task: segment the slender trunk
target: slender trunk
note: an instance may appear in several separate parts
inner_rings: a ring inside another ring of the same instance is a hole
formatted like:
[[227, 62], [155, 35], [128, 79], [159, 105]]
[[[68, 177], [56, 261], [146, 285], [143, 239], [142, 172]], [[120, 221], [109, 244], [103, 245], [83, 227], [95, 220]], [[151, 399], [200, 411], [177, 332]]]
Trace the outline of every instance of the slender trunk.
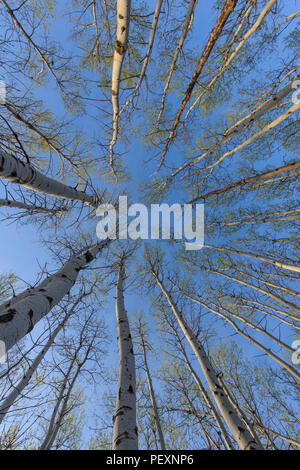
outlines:
[[284, 299], [283, 298], [262, 289], [254, 285], [250, 284], [245, 281], [242, 281], [242, 280], [218, 271], [211, 269], [206, 269], [206, 271], [222, 276], [228, 279], [248, 287], [257, 291], [263, 294], [284, 305], [290, 310], [292, 311], [297, 318], [300, 318], [300, 307]]
[[64, 209], [60, 208], [62, 209], [49, 209], [45, 207], [41, 207], [34, 205], [30, 205], [25, 203], [12, 200], [4, 199], [0, 199], [0, 207], [7, 207], [30, 211], [29, 212], [31, 213], [46, 213], [50, 215], [54, 215], [58, 213]]
[[[290, 221], [299, 220], [300, 214], [295, 214], [300, 211], [300, 209], [294, 209], [294, 210], [278, 212], [269, 214], [259, 214], [245, 217], [244, 219], [232, 222], [214, 222], [206, 225], [206, 228], [209, 228], [213, 226], [224, 226], [228, 227], [246, 224], [254, 225], [260, 223], [269, 223], [281, 221]], [[260, 216], [262, 218], [256, 218]], [[293, 214], [295, 215], [288, 215]]]
[[108, 243], [107, 239], [106, 241], [98, 243], [81, 255], [74, 255], [63, 265], [61, 269], [51, 276], [50, 276], [37, 287], [21, 294], [10, 302], [5, 303], [5, 308], [0, 310], [0, 340], [4, 341], [7, 351], [22, 338], [32, 330], [36, 323], [48, 313], [70, 290], [76, 281], [79, 271], [89, 264]]
[[64, 326], [69, 316], [68, 314], [61, 323], [57, 327], [49, 338], [45, 345], [36, 357], [32, 363], [26, 371], [23, 376], [17, 384], [13, 386], [13, 389], [10, 393], [0, 405], [0, 424], [1, 424], [9, 410], [16, 400], [22, 393], [30, 381], [33, 375], [37, 369], [39, 365], [49, 350], [58, 334]]
[[119, 116], [123, 112], [134, 99], [143, 81], [151, 54], [154, 42], [158, 21], [160, 14], [163, 0], [157, 0], [153, 18], [147, 50], [145, 58], [143, 64], [139, 79], [131, 96], [127, 101], [121, 110]]
[[[300, 374], [291, 366], [275, 354], [268, 348], [267, 348], [239, 328], [235, 322], [230, 318], [231, 316], [237, 318], [245, 323], [250, 327], [251, 324], [233, 313], [222, 307], [220, 308], [228, 314], [221, 313], [219, 310], [216, 310], [210, 307], [205, 303], [186, 294], [185, 294], [187, 298], [201, 305], [213, 313], [227, 321], [234, 329], [238, 334], [242, 336], [260, 349], [266, 354], [278, 363], [286, 370], [292, 374], [296, 379], [296, 380], [300, 381]], [[281, 346], [290, 349], [290, 352], [293, 352], [293, 349], [286, 345], [276, 338], [263, 330], [262, 332], [278, 343], [279, 341]], [[257, 327], [254, 329], [259, 330]]]
[[239, 255], [256, 259], [273, 265], [280, 268], [300, 273], [300, 266], [296, 266], [281, 262], [265, 256], [259, 255], [252, 253], [236, 250], [223, 247], [219, 247], [211, 245], [205, 244], [204, 247], [205, 248], [211, 249], [223, 252]]
[[[287, 316], [293, 320], [299, 322], [299, 318], [294, 317], [286, 312], [276, 309], [275, 308], [250, 299], [240, 298], [242, 300], [243, 304], [238, 304], [242, 307], [254, 309], [266, 315], [272, 316], [273, 317], [285, 323], [294, 328], [299, 329], [300, 329], [300, 326], [294, 324], [281, 317], [279, 317], [276, 315], [265, 310], [263, 310], [257, 307], [257, 305], [264, 308], [265, 309], [269, 309], [281, 315]], [[254, 308], [251, 304], [255, 304]]]
[[[178, 168], [166, 179], [165, 184], [169, 183], [176, 175], [185, 169], [191, 167], [199, 162], [206, 157], [214, 153], [219, 147], [228, 142], [239, 133], [276, 106], [286, 96], [293, 91], [292, 85], [296, 79], [299, 79], [300, 75], [299, 73], [293, 78], [283, 88], [273, 95], [269, 99], [225, 131], [221, 139], [207, 148], [207, 150], [197, 157], [185, 163], [180, 167]], [[300, 105], [299, 103], [295, 103], [277, 118], [238, 146], [222, 155], [216, 162], [207, 167], [207, 169], [212, 169], [224, 160], [228, 156], [233, 154], [245, 147], [264, 134], [277, 126], [299, 109]]]
[[189, 30], [195, 8], [198, 0], [190, 0], [190, 1], [183, 26], [182, 32], [177, 46], [174, 53], [171, 65], [170, 66], [167, 78], [165, 85], [161, 102], [160, 109], [156, 122], [156, 126], [158, 126], [160, 122], [163, 112], [165, 104], [166, 95], [169, 88], [172, 76], [174, 72], [178, 57], [181, 51], [186, 37]]
[[123, 62], [127, 48], [128, 39], [130, 22], [130, 12], [131, 0], [117, 0], [117, 26], [115, 47], [113, 59], [112, 76], [112, 87], [111, 92], [112, 96], [113, 116], [113, 135], [110, 144], [110, 167], [114, 175], [116, 176], [113, 158], [113, 149], [117, 139], [119, 124], [119, 96], [120, 82]]
[[25, 163], [14, 156], [0, 150], [0, 178], [22, 186], [39, 193], [64, 199], [79, 201], [83, 202], [92, 207], [96, 207], [97, 203], [96, 198], [81, 191], [79, 191], [44, 175], [34, 168], [31, 164]]
[[44, 439], [42, 443], [39, 448], [39, 450], [46, 450], [49, 442], [52, 436], [53, 432], [55, 428], [55, 420], [60, 406], [63, 400], [68, 380], [70, 376], [73, 367], [76, 361], [78, 350], [80, 348], [78, 348], [70, 364], [66, 373], [63, 381], [60, 387], [59, 394], [53, 410], [51, 416], [47, 431]]
[[256, 442], [260, 442], [261, 446], [263, 446], [262, 445], [258, 436], [253, 427], [250, 423], [243, 411], [239, 406], [237, 402], [232, 395], [222, 378], [220, 378], [226, 394], [227, 394], [228, 398], [232, 405], [240, 415], [241, 417], [248, 429], [251, 434], [256, 441]]
[[[300, 169], [300, 162], [294, 162], [296, 163], [289, 164], [267, 172], [261, 173], [251, 177], [245, 178], [241, 180], [231, 183], [222, 188], [217, 189], [200, 196], [198, 196], [190, 201], [189, 200], [189, 205], [201, 199], [205, 200], [210, 197], [214, 195], [218, 195], [226, 192], [238, 187], [246, 185], [252, 182], [259, 181], [271, 177], [275, 176], [282, 173], [286, 173], [296, 169], [296, 170]], [[281, 178], [287, 178], [283, 174]], [[272, 180], [269, 181], [272, 182]]]
[[198, 360], [209, 387], [216, 403], [226, 423], [239, 447], [243, 450], [254, 450], [261, 449], [260, 444], [255, 441], [230, 403], [224, 391], [216, 372], [215, 371], [199, 340], [194, 334], [191, 329], [187, 324], [184, 318], [175, 305], [170, 294], [163, 285], [154, 271], [151, 272], [162, 292], [166, 298], [181, 328], [192, 348]]
[[150, 371], [148, 365], [146, 353], [146, 348], [143, 335], [144, 334], [140, 333], [142, 349], [143, 353], [144, 365], [146, 373], [148, 386], [149, 390], [149, 393], [154, 414], [155, 421], [157, 429], [159, 439], [160, 449], [162, 450], [166, 450], [166, 444], [165, 446], [164, 436], [162, 431], [160, 418], [158, 409], [154, 390], [151, 376]]
[[222, 420], [212, 402], [196, 371], [193, 368], [187, 356], [186, 351], [178, 334], [177, 330], [170, 325], [174, 332], [183, 355], [185, 362], [187, 366], [205, 401], [212, 414], [224, 440], [227, 450], [233, 450], [234, 448], [229, 435], [224, 425], [223, 424]]
[[50, 450], [54, 443], [66, 412], [71, 393], [73, 389], [82, 367], [86, 361], [91, 350], [95, 336], [94, 337], [91, 342], [83, 360], [77, 364], [76, 372], [75, 373], [67, 390], [67, 392], [63, 398], [62, 403], [61, 409], [55, 422], [47, 434], [49, 438], [44, 440], [43, 447], [44, 450]]
[[164, 164], [164, 159], [167, 152], [169, 143], [173, 137], [180, 120], [180, 118], [186, 105], [190, 99], [192, 92], [203, 69], [204, 65], [205, 65], [216, 42], [221, 34], [227, 20], [230, 15], [233, 11], [236, 5], [237, 0], [226, 0], [223, 8], [219, 16], [211, 33], [208, 41], [199, 60], [195, 70], [191, 78], [183, 99], [181, 103], [173, 124], [162, 154], [161, 158], [160, 167]]
[[[212, 88], [212, 87], [218, 79], [230, 65], [235, 57], [252, 34], [255, 33], [262, 23], [264, 19], [277, 0], [270, 0], [261, 12], [256, 21], [244, 35], [241, 40], [227, 59], [225, 63], [221, 67], [217, 73], [211, 80], [205, 88], [204, 90], [198, 97], [188, 111], [184, 119], [185, 122], [189, 114], [194, 107], [198, 104], [205, 93]], [[248, 17], [248, 13], [251, 11], [253, 5], [248, 8], [251, 10], [246, 13], [246, 18]]]
[[113, 419], [113, 450], [138, 450], [138, 434], [136, 422], [136, 382], [135, 361], [132, 341], [129, 324], [124, 302], [124, 284], [125, 276], [124, 261], [122, 257], [119, 264], [118, 277], [116, 289], [116, 314], [118, 333], [119, 357], [119, 374], [118, 389], [115, 413]]

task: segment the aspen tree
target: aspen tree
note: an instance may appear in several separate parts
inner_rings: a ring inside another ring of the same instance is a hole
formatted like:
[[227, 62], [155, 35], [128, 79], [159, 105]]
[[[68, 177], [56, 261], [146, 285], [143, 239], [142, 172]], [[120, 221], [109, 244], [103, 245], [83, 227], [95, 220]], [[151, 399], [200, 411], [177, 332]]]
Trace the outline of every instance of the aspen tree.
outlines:
[[125, 254], [123, 253], [118, 262], [118, 278], [116, 288], [116, 313], [118, 334], [119, 356], [119, 379], [115, 413], [113, 419], [114, 426], [113, 439], [113, 450], [138, 450], [138, 432], [136, 422], [136, 379], [135, 362], [132, 339], [127, 315], [124, 304], [125, 260]]

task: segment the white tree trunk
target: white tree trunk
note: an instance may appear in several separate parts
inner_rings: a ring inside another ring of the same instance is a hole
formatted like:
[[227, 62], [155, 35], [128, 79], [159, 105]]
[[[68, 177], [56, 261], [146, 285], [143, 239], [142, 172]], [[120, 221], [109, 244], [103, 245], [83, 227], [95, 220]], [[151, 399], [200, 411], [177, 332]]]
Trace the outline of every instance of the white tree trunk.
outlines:
[[4, 179], [13, 183], [18, 184], [31, 190], [51, 196], [58, 197], [69, 200], [81, 201], [92, 207], [96, 207], [97, 203], [96, 198], [81, 191], [79, 191], [44, 175], [37, 170], [31, 165], [20, 160], [14, 156], [0, 150], [0, 179]]
[[116, 289], [116, 314], [118, 334], [119, 356], [119, 374], [118, 389], [115, 413], [113, 419], [113, 450], [138, 450], [138, 434], [136, 422], [136, 380], [135, 361], [132, 341], [128, 319], [124, 303], [124, 281], [125, 277], [124, 262], [121, 258], [119, 266], [118, 277]]
[[112, 87], [111, 92], [112, 96], [113, 116], [113, 135], [110, 144], [110, 167], [114, 174], [115, 174], [113, 158], [113, 148], [116, 142], [119, 128], [119, 96], [120, 82], [122, 67], [127, 47], [130, 22], [130, 12], [131, 0], [117, 0], [117, 26], [115, 47], [113, 59], [112, 76]]
[[187, 324], [184, 318], [177, 308], [172, 299], [169, 292], [165, 288], [160, 280], [154, 271], [151, 271], [162, 292], [165, 296], [181, 328], [192, 348], [196, 356], [215, 401], [223, 417], [235, 440], [242, 450], [256, 450], [261, 449], [260, 444], [256, 442], [245, 426], [243, 422], [230, 403], [217, 375], [199, 340]]
[[7, 351], [28, 333], [32, 330], [36, 323], [48, 313], [70, 290], [76, 281], [79, 271], [92, 261], [97, 255], [108, 243], [107, 239], [106, 241], [98, 243], [92, 247], [83, 254], [78, 256], [74, 255], [63, 265], [61, 269], [41, 283], [37, 288], [22, 293], [10, 302], [5, 303], [5, 308], [0, 309], [0, 340], [4, 341]]

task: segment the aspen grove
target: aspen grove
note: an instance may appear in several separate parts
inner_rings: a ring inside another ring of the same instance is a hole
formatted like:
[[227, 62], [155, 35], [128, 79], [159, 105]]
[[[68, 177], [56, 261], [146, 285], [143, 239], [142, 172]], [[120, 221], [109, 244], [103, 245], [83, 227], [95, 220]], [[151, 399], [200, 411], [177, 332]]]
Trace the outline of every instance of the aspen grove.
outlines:
[[[300, 357], [300, 320], [299, 203], [300, 13], [294, 0], [115, 0], [0, 0], [1, 15], [0, 106], [0, 238], [1, 242], [0, 301], [0, 450], [125, 450], [135, 452], [139, 450], [297, 450], [300, 446], [299, 405]], [[128, 232], [117, 203], [128, 200]], [[115, 218], [112, 232], [103, 219], [110, 210]]]

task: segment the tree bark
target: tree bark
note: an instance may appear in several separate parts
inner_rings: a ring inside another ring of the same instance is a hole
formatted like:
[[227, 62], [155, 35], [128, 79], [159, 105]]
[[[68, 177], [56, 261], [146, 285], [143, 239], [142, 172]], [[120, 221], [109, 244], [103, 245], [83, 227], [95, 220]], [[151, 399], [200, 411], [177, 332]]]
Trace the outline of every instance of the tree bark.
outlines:
[[[213, 195], [217, 195], [222, 194], [231, 190], [235, 188], [243, 186], [253, 182], [263, 180], [269, 177], [277, 176], [279, 174], [286, 173], [292, 171], [296, 169], [300, 169], [300, 162], [296, 162], [291, 164], [286, 165], [273, 170], [268, 171], [254, 176], [245, 178], [241, 180], [231, 183], [222, 188], [217, 189], [200, 196], [198, 196], [190, 201], [189, 200], [189, 205], [201, 199], [205, 200]], [[283, 179], [287, 176], [282, 176]]]
[[132, 94], [120, 111], [120, 116], [128, 106], [134, 99], [143, 81], [151, 54], [154, 42], [157, 26], [161, 10], [163, 0], [157, 0], [152, 22], [150, 35], [146, 54], [138, 81]]
[[122, 67], [127, 47], [130, 22], [130, 14], [131, 0], [117, 0], [117, 26], [115, 47], [113, 59], [112, 76], [112, 87], [111, 92], [112, 96], [113, 116], [113, 135], [110, 144], [110, 167], [114, 175], [116, 176], [114, 167], [113, 150], [115, 144], [117, 140], [119, 125], [119, 96], [120, 82]]
[[97, 198], [77, 190], [44, 175], [37, 170], [31, 165], [20, 160], [14, 156], [0, 150], [0, 178], [22, 186], [34, 191], [47, 195], [69, 200], [81, 201], [92, 207], [97, 207]]
[[245, 450], [256, 450], [261, 449], [260, 444], [256, 442], [245, 426], [243, 422], [234, 410], [225, 393], [218, 377], [198, 338], [194, 334], [191, 329], [187, 324], [184, 318], [177, 308], [172, 299], [170, 294], [163, 285], [153, 269], [151, 272], [170, 306], [181, 328], [192, 348], [197, 358], [215, 401], [224, 419], [240, 449]]
[[163, 433], [158, 409], [155, 394], [151, 376], [147, 360], [146, 348], [142, 331], [140, 331], [141, 344], [142, 348], [143, 354], [144, 365], [146, 373], [149, 392], [150, 397], [157, 429], [160, 447], [161, 450], [166, 450], [166, 447]]
[[113, 450], [138, 450], [138, 432], [136, 422], [136, 381], [135, 360], [132, 339], [127, 315], [124, 302], [124, 285], [125, 275], [124, 260], [122, 257], [119, 262], [118, 273], [118, 277], [116, 289], [116, 314], [118, 334], [119, 356], [119, 374], [118, 389], [115, 413], [113, 419]]
[[7, 351], [32, 330], [35, 325], [68, 293], [76, 281], [79, 271], [89, 264], [108, 243], [107, 240], [93, 246], [82, 255], [74, 255], [64, 264], [60, 270], [48, 278], [35, 288], [24, 292], [11, 301], [4, 304], [6, 308], [0, 309], [0, 340], [4, 341]]
[[182, 32], [177, 46], [173, 55], [172, 63], [171, 63], [168, 74], [164, 89], [159, 112], [156, 122], [156, 126], [159, 125], [164, 108], [167, 91], [168, 91], [173, 73], [174, 72], [178, 57], [181, 51], [186, 37], [189, 30], [195, 8], [198, 0], [190, 0], [190, 1], [183, 26]]

